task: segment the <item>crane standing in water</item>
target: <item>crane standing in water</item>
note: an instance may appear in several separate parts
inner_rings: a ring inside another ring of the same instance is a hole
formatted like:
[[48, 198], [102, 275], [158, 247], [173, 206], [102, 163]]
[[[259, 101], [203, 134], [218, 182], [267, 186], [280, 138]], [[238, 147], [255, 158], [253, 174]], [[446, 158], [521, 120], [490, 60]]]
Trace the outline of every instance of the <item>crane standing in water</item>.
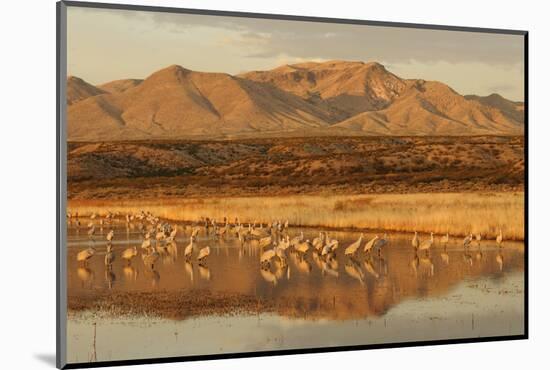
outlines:
[[185, 247], [184, 251], [184, 255], [185, 259], [190, 259], [193, 251], [193, 246], [194, 238], [192, 235], [190, 238], [190, 243]]
[[110, 269], [112, 264], [115, 259], [115, 255], [112, 248], [112, 245], [109, 243], [107, 246], [107, 252], [105, 256], [104, 263], [105, 261], [105, 266]]
[[444, 247], [445, 250], [449, 241], [449, 234], [447, 231], [446, 235], [443, 235], [440, 240], [441, 240], [441, 243]]
[[416, 252], [417, 249], [418, 250], [420, 244], [420, 240], [419, 240], [417, 231], [415, 231], [414, 234], [414, 236], [412, 240], [412, 245]]
[[470, 245], [473, 239], [473, 236], [471, 232], [469, 235], [465, 237], [463, 241], [463, 245], [465, 249], [469, 248]]
[[499, 247], [502, 247], [503, 239], [502, 229], [499, 229], [499, 233], [496, 238], [496, 242]]
[[378, 252], [378, 256], [380, 257], [382, 248], [386, 246], [388, 242], [388, 237], [386, 233], [385, 233], [382, 238], [377, 240], [374, 245], [374, 248], [376, 248]]
[[361, 232], [361, 234], [357, 241], [356, 241], [350, 245], [345, 249], [344, 254], [348, 256], [352, 256], [355, 255], [355, 254], [360, 247], [363, 239], [363, 235]]
[[199, 250], [199, 253], [197, 257], [197, 259], [201, 264], [210, 254], [210, 247], [208, 246], [205, 247]]
[[373, 247], [375, 242], [379, 239], [378, 235], [377, 235], [370, 240], [370, 241], [365, 244], [364, 249], [364, 253], [370, 253]]
[[88, 260], [95, 255], [96, 251], [94, 247], [91, 247], [79, 252], [76, 257], [77, 261], [82, 263], [85, 265], [87, 265]]
[[431, 232], [430, 235], [430, 239], [424, 241], [420, 243], [419, 248], [418, 246], [418, 251], [425, 251], [425, 253], [427, 256], [433, 244], [434, 240], [433, 236], [433, 232]]
[[106, 240], [109, 242], [111, 242], [114, 236], [114, 231], [112, 230], [110, 230], [106, 236]]

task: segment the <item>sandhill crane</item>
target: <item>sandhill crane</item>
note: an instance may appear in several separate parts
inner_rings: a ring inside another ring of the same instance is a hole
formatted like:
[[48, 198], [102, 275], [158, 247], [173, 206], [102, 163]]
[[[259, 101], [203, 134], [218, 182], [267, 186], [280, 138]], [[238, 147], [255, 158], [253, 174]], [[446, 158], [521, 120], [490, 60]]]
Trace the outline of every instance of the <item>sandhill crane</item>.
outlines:
[[151, 252], [146, 254], [142, 254], [142, 259], [145, 266], [149, 267], [153, 270], [154, 269], [154, 265], [157, 261], [158, 260], [160, 255], [159, 254], [156, 250], [152, 250]]
[[251, 235], [256, 238], [263, 238], [269, 236], [268, 232], [267, 232], [260, 227], [261, 228], [255, 228], [253, 226], [251, 230], [249, 230], [250, 235]]
[[133, 248], [128, 248], [123, 251], [121, 255], [121, 258], [126, 261], [128, 265], [130, 264], [132, 259], [138, 254], [137, 249], [138, 248], [134, 246]]
[[321, 253], [322, 256], [326, 256], [330, 254], [331, 253], [335, 252], [339, 245], [339, 244], [338, 240], [334, 239], [329, 239], [327, 235], [327, 238], [326, 243]]
[[499, 247], [503, 246], [502, 245], [503, 239], [502, 229], [499, 229], [499, 233], [496, 238], [496, 242]]
[[469, 248], [470, 245], [473, 239], [473, 235], [471, 232], [469, 235], [465, 237], [463, 241], [463, 245], [465, 249]]
[[302, 242], [298, 243], [295, 247], [295, 250], [299, 252], [303, 255], [305, 255], [308, 251], [311, 245], [310, 241], [308, 240], [304, 241], [306, 242]]
[[446, 247], [449, 241], [449, 234], [447, 231], [446, 235], [443, 235], [440, 240], [442, 245], [444, 245], [444, 247]]
[[357, 240], [346, 248], [344, 252], [345, 255], [348, 256], [353, 256], [359, 248], [361, 246], [362, 240], [364, 236], [362, 232], [361, 234]]
[[192, 234], [191, 236], [194, 241], [197, 239], [198, 234], [200, 230], [200, 229], [198, 226], [193, 229]]
[[430, 239], [424, 241], [419, 244], [418, 249], [420, 251], [425, 251], [426, 255], [427, 255], [429, 251], [433, 244], [434, 240], [433, 236], [433, 232], [432, 231], [430, 235], [431, 235]]
[[194, 239], [192, 235], [190, 238], [190, 243], [185, 247], [184, 252], [184, 256], [186, 259], [190, 259], [193, 251], [193, 249], [194, 243], [193, 245]]
[[280, 250], [284, 251], [290, 247], [290, 239], [288, 235], [285, 236], [287, 237], [282, 238], [277, 246], [278, 250]]
[[225, 221], [225, 225], [217, 230], [216, 233], [216, 234], [219, 238], [223, 237], [226, 233], [229, 227], [227, 221]]
[[175, 262], [175, 259], [176, 261], [178, 255], [178, 251], [177, 244], [173, 241], [169, 243], [168, 243], [166, 247], [166, 249], [167, 253], [170, 258], [167, 258], [166, 261], [171, 262]]
[[271, 245], [272, 241], [272, 237], [270, 236], [266, 236], [268, 237], [261, 238], [258, 243], [260, 248], [266, 247]]
[[207, 257], [210, 255], [210, 250], [209, 246], [207, 246], [199, 250], [199, 255], [198, 253], [197, 259], [200, 263], [201, 262]]
[[290, 246], [296, 247], [295, 246], [303, 241], [304, 237], [303, 233], [301, 230], [300, 235], [296, 236], [290, 240]]
[[377, 240], [374, 244], [373, 248], [377, 249], [378, 251], [378, 256], [382, 255], [381, 254], [381, 249], [388, 244], [388, 237], [386, 233], [385, 233], [382, 238]]
[[87, 233], [90, 239], [93, 239], [93, 237], [95, 233], [95, 226], [92, 226], [88, 231]]
[[476, 236], [476, 240], [479, 247], [482, 239], [482, 237], [481, 233], [477, 233]]
[[161, 231], [157, 232], [155, 237], [156, 241], [156, 245], [159, 245], [160, 242], [165, 239], [165, 235], [164, 231]]
[[109, 243], [107, 246], [107, 253], [106, 253], [104, 261], [106, 266], [110, 267], [113, 262], [115, 258], [114, 252], [113, 252], [111, 243], [110, 245]]
[[319, 251], [323, 247], [325, 238], [324, 239], [324, 235], [321, 231], [319, 234], [319, 237], [314, 238], [312, 242], [312, 246], [317, 250]]
[[82, 262], [86, 265], [88, 260], [92, 257], [93, 257], [96, 251], [94, 247], [91, 247], [79, 252], [76, 257], [77, 261], [78, 262]]
[[414, 234], [414, 236], [412, 240], [412, 245], [416, 251], [417, 250], [418, 250], [420, 244], [420, 240], [419, 240], [417, 231], [415, 231]]
[[238, 239], [240, 243], [241, 247], [244, 246], [245, 242], [245, 234], [244, 236], [243, 232], [238, 232], [237, 235]]
[[166, 240], [168, 243], [171, 242], [175, 241], [175, 240], [177, 233], [177, 225], [174, 225], [174, 226], [170, 234], [166, 239]]
[[366, 243], [363, 249], [365, 253], [370, 253], [371, 250], [374, 245], [374, 244], [379, 238], [377, 234], [375, 237], [374, 237]]
[[114, 236], [114, 231], [112, 230], [110, 230], [106, 237], [106, 240], [109, 242], [111, 242]]

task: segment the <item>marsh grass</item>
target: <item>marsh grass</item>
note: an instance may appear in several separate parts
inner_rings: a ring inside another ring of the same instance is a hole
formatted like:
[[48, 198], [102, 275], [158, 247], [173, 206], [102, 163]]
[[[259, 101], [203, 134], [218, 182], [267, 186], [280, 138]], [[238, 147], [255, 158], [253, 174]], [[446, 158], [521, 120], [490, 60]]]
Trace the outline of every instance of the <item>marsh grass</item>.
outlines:
[[94, 212], [105, 215], [108, 211], [126, 213], [136, 213], [142, 210], [149, 211], [162, 218], [179, 221], [195, 221], [204, 216], [220, 220], [226, 215], [232, 222], [237, 215], [242, 223], [246, 223], [255, 221], [264, 223], [276, 220], [289, 220], [291, 225], [345, 229], [370, 229], [403, 232], [433, 232], [437, 234], [449, 233], [454, 236], [462, 236], [471, 232], [475, 234], [481, 233], [484, 239], [494, 238], [500, 227], [506, 239], [524, 240], [524, 192], [510, 193], [439, 193], [356, 195], [305, 195], [254, 197], [190, 198], [142, 200], [69, 200], [68, 212], [84, 215]]

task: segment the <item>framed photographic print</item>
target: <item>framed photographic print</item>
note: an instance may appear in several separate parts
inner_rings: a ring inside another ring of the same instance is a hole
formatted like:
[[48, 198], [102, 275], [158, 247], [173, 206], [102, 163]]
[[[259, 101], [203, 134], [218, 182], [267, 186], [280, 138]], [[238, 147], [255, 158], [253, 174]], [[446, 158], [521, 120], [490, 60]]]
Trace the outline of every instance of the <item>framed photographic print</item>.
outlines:
[[68, 368], [502, 340], [527, 339], [527, 35], [526, 31], [427, 25], [65, 1], [58, 3], [58, 101], [58, 256], [57, 367]]

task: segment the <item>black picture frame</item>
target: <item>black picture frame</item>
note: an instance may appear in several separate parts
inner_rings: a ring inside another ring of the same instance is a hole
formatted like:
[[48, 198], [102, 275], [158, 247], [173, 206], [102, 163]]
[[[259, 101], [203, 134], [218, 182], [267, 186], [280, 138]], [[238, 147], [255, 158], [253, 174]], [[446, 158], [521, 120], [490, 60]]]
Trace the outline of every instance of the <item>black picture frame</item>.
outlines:
[[[211, 360], [239, 358], [350, 351], [374, 349], [440, 345], [520, 340], [529, 339], [529, 258], [528, 222], [529, 154], [529, 98], [528, 31], [519, 30], [466, 27], [443, 25], [436, 25], [318, 17], [209, 10], [123, 4], [71, 1], [61, 1], [56, 4], [57, 47], [56, 80], [56, 129], [57, 135], [56, 150], [56, 198], [57, 202], [56, 217], [56, 301], [57, 305], [56, 316], [56, 366], [60, 369], [83, 368]], [[81, 363], [66, 363], [66, 336], [67, 294], [66, 275], [67, 271], [66, 250], [66, 225], [67, 177], [66, 164], [67, 146], [66, 123], [67, 37], [67, 7], [73, 7], [190, 14], [214, 16], [224, 16], [323, 23], [331, 23], [438, 30], [517, 35], [524, 37], [524, 112], [525, 116], [524, 145], [525, 168], [524, 175], [524, 246], [524, 334], [520, 335], [404, 342], [346, 346], [260, 351], [250, 352], [135, 359]]]

